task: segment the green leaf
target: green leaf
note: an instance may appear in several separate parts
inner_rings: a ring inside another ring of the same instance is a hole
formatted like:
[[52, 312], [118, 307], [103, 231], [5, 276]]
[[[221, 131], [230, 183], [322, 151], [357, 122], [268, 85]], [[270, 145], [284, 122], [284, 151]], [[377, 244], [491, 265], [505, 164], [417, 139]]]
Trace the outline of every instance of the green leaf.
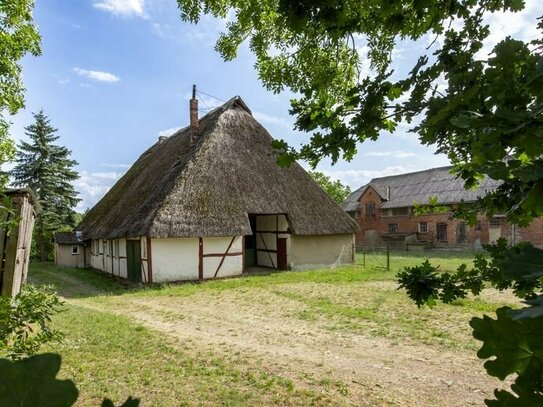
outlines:
[[496, 310], [497, 319], [493, 319], [485, 315], [481, 318], [473, 318], [470, 322], [473, 332], [473, 336], [478, 340], [483, 341], [483, 345], [477, 354], [480, 359], [496, 358], [486, 362], [485, 367], [488, 373], [503, 380], [508, 376], [515, 373], [522, 374], [529, 368], [531, 364], [540, 366], [543, 361], [543, 342], [527, 334], [531, 332], [543, 332], [543, 318], [536, 318], [521, 320], [514, 320], [511, 315], [509, 307], [503, 307]]
[[6, 359], [0, 359], [0, 406], [25, 407], [65, 407], [72, 406], [78, 398], [78, 392], [74, 383], [69, 380], [57, 380], [56, 376], [60, 370], [61, 358], [56, 354], [43, 354], [16, 361], [10, 361]]
[[502, 268], [504, 276], [507, 278], [518, 281], [527, 280], [534, 280], [543, 275], [543, 250], [535, 247], [530, 244], [521, 244], [509, 249], [505, 253], [505, 258], [497, 263]]
[[441, 286], [441, 278], [436, 274], [437, 268], [432, 266], [428, 260], [427, 260], [419, 266], [407, 267], [397, 275], [400, 288], [404, 288], [407, 292], [408, 296], [416, 303], [418, 307], [425, 305], [432, 306], [435, 304], [435, 300], [439, 295], [439, 289]]

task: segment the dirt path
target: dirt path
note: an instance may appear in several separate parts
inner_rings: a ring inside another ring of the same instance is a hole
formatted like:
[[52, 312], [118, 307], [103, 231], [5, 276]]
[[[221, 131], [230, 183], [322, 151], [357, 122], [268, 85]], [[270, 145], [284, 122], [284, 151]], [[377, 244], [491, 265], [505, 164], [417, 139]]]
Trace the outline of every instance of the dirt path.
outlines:
[[81, 305], [130, 316], [142, 324], [159, 331], [172, 338], [185, 350], [197, 352], [209, 350], [220, 353], [225, 357], [241, 353], [253, 365], [246, 367], [260, 369], [289, 378], [298, 385], [309, 387], [331, 381], [342, 387], [343, 402], [359, 406], [395, 405], [400, 406], [454, 406], [483, 405], [483, 401], [501, 383], [486, 376], [480, 360], [470, 352], [450, 352], [431, 347], [343, 331], [331, 331], [320, 321], [304, 321], [297, 316], [304, 306], [298, 301], [276, 295], [265, 289], [252, 288], [248, 290], [232, 290], [216, 292], [204, 292], [184, 298], [174, 297], [157, 297], [147, 298], [119, 297], [107, 305], [97, 305], [92, 302], [73, 300]]

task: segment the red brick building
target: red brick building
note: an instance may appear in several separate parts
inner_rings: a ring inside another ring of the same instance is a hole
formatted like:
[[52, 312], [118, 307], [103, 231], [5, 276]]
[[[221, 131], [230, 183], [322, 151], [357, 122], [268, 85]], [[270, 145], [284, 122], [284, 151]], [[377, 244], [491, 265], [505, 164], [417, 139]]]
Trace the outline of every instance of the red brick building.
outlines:
[[431, 198], [437, 198], [437, 205], [453, 208], [460, 203], [473, 202], [498, 186], [499, 182], [487, 178], [474, 190], [466, 190], [462, 180], [456, 178], [450, 173], [451, 167], [442, 167], [422, 171], [374, 179], [351, 194], [341, 206], [355, 219], [359, 226], [359, 231], [356, 236], [357, 246], [370, 247], [380, 247], [387, 246], [411, 250], [429, 247], [437, 247], [479, 249], [484, 244], [494, 242], [502, 236], [512, 243], [528, 241], [536, 246], [543, 247], [543, 219], [536, 219], [528, 228], [521, 228], [506, 221], [505, 216], [495, 216], [490, 219], [481, 214], [476, 225], [470, 226], [460, 219], [450, 219], [450, 213], [428, 213], [417, 215], [414, 211], [414, 204], [428, 204]]

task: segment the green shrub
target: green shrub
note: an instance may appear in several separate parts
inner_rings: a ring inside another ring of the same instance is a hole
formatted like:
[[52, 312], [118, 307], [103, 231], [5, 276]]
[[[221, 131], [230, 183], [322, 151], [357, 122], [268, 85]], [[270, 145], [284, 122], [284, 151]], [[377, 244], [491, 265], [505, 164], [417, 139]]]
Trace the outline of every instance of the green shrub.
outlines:
[[29, 285], [25, 285], [20, 293], [14, 297], [0, 296], [0, 354], [12, 359], [18, 359], [36, 354], [44, 344], [61, 338], [61, 333], [51, 328], [50, 324], [52, 315], [60, 310], [62, 303], [56, 294], [46, 287], [40, 288]]

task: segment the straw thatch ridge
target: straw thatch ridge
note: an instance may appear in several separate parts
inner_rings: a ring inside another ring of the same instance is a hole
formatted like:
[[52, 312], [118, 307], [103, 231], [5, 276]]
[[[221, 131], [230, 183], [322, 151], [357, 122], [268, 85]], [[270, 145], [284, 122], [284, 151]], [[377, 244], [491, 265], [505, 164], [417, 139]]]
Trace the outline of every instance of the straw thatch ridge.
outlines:
[[128, 171], [89, 212], [80, 226], [86, 238], [105, 239], [142, 236], [159, 237], [193, 237], [246, 235], [251, 233], [248, 214], [287, 214], [292, 234], [313, 235], [355, 233], [357, 226], [351, 219], [311, 178], [297, 163], [288, 168], [279, 168], [276, 164], [276, 156], [271, 148], [272, 137], [252, 116], [240, 98], [234, 98], [222, 106], [200, 119], [200, 135], [192, 146], [190, 142], [190, 128], [188, 127], [157, 143], [144, 153]]

